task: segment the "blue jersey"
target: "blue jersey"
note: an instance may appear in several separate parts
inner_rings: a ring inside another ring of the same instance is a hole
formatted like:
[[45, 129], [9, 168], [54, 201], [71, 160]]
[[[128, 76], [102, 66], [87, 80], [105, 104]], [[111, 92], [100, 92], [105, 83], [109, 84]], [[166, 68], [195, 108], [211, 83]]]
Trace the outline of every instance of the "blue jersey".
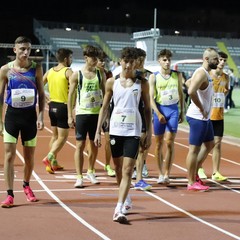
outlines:
[[8, 77], [7, 94], [5, 102], [9, 105], [15, 108], [34, 108], [36, 105], [37, 99], [37, 95], [36, 76], [35, 78], [36, 72], [36, 63], [32, 61], [32, 64], [29, 70], [25, 72], [20, 72], [13, 68], [13, 62], [8, 63], [10, 69], [9, 72]]

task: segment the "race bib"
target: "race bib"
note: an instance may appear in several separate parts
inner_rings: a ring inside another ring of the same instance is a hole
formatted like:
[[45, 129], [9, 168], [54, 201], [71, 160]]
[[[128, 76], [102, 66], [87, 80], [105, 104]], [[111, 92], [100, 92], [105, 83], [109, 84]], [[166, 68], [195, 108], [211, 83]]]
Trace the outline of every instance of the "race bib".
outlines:
[[224, 93], [214, 93], [213, 96], [213, 103], [212, 107], [219, 108], [223, 108], [224, 106], [225, 97]]
[[34, 104], [35, 98], [35, 94], [34, 89], [12, 89], [11, 91], [12, 103], [12, 107], [19, 108], [24, 108], [35, 105]]
[[83, 95], [84, 102], [85, 108], [89, 109], [93, 108], [100, 107], [102, 103], [102, 99], [103, 99], [101, 91], [100, 90], [98, 91], [91, 91], [87, 92], [84, 94]]
[[178, 92], [178, 90], [176, 89], [169, 89], [161, 91], [161, 95], [162, 105], [171, 105], [177, 103], [179, 99]]
[[135, 129], [136, 125], [136, 114], [135, 109], [116, 109], [118, 110], [113, 112], [111, 120], [112, 122], [112, 126], [114, 129], [125, 130], [131, 130]]

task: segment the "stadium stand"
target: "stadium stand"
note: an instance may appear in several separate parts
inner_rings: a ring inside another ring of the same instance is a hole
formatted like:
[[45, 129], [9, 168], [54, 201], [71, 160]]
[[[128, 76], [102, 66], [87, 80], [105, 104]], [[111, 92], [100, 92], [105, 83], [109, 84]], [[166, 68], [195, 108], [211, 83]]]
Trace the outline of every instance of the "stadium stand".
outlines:
[[[61, 47], [67, 47], [73, 50], [75, 62], [82, 63], [82, 49], [85, 44], [92, 44], [101, 47], [111, 61], [117, 61], [121, 48], [129, 46], [135, 46], [135, 42], [133, 38], [133, 34], [128, 32], [109, 32], [104, 30], [91, 28], [87, 30], [79, 25], [70, 31], [66, 31], [66, 25], [58, 23], [51, 24], [51, 22], [48, 23], [48, 27], [40, 21], [34, 20], [34, 33], [41, 44], [47, 44], [52, 46], [52, 54], [54, 55], [57, 49]], [[161, 35], [157, 41], [157, 52], [164, 48], [170, 49], [173, 53], [173, 60], [196, 59], [201, 59], [204, 49], [211, 47], [224, 51], [231, 56], [231, 61], [228, 63], [229, 67], [234, 68], [237, 76], [239, 76], [240, 66], [240, 48], [238, 39], [223, 38], [219, 39], [208, 37], [180, 36], [182, 35]], [[196, 64], [179, 64], [179, 70], [187, 72], [191, 72], [196, 68]]]

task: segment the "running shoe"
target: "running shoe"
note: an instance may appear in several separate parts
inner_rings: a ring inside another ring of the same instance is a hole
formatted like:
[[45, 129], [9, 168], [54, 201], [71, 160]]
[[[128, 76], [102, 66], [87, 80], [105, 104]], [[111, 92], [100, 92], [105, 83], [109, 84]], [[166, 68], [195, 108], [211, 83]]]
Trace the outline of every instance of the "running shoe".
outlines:
[[224, 176], [223, 176], [218, 172], [217, 172], [212, 175], [212, 180], [219, 181], [226, 181], [228, 178]]
[[133, 205], [132, 207], [132, 202], [129, 196], [125, 201], [122, 208], [122, 213], [126, 215], [127, 213], [128, 215], [128, 212], [132, 209]]
[[207, 179], [207, 177], [205, 173], [205, 170], [203, 168], [199, 168], [198, 170], [198, 174], [199, 178], [203, 179]]
[[170, 180], [168, 176], [164, 176], [164, 182], [165, 184], [169, 184], [170, 182]]
[[55, 159], [51, 162], [52, 169], [55, 171], [59, 170], [63, 170], [65, 168], [63, 166], [59, 165], [58, 161]]
[[113, 177], [115, 177], [116, 173], [115, 174], [115, 170], [112, 169], [110, 165], [105, 165], [104, 168], [105, 171], [107, 171], [108, 176]]
[[137, 175], [136, 169], [135, 168], [132, 174], [132, 179], [136, 179]]
[[116, 222], [123, 223], [127, 223], [127, 218], [123, 213], [119, 212], [115, 212], [113, 216], [113, 221]]
[[150, 190], [152, 186], [144, 181], [145, 180], [141, 180], [139, 181], [134, 185], [134, 189], [139, 190], [144, 190], [142, 191]]
[[92, 172], [88, 172], [87, 175], [87, 179], [91, 181], [92, 184], [99, 184], [99, 182], [96, 178], [94, 173]]
[[205, 186], [199, 183], [200, 182], [195, 182], [195, 183], [191, 185], [189, 184], [188, 183], [187, 190], [198, 191], [205, 191], [209, 190], [209, 186]]
[[196, 177], [196, 181], [202, 185], [205, 185], [203, 181], [202, 182], [201, 177], [200, 179], [197, 173]]
[[148, 170], [146, 164], [143, 165], [142, 176], [143, 178], [147, 178], [149, 175]]
[[45, 157], [42, 161], [43, 163], [46, 167], [46, 171], [51, 174], [54, 174], [54, 171], [52, 167], [51, 162], [48, 158], [49, 157]]
[[36, 202], [37, 200], [37, 199], [34, 194], [31, 188], [29, 187], [31, 186], [27, 186], [23, 188], [25, 195], [26, 193], [27, 201], [32, 202]]
[[13, 207], [14, 199], [12, 196], [8, 195], [6, 199], [2, 202], [1, 203], [1, 207], [4, 208], [9, 208]]
[[75, 188], [82, 188], [83, 186], [83, 178], [77, 178], [76, 183], [74, 185]]
[[163, 175], [160, 175], [157, 181], [158, 184], [163, 184], [165, 182], [164, 177]]

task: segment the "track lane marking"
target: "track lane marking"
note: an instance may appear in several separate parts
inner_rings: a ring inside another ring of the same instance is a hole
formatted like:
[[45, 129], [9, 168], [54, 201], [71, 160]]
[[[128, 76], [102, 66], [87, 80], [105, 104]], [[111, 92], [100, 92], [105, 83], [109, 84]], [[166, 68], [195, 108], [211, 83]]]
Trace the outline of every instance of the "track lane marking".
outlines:
[[[239, 240], [240, 238], [240, 236], [238, 236], [221, 228], [217, 227], [217, 226], [206, 221], [188, 212], [173, 204], [154, 194], [150, 192], [146, 191], [145, 192], [145, 193], [160, 201], [173, 208], [181, 212], [195, 220], [204, 224], [208, 226], [229, 236]], [[208, 181], [215, 183], [222, 187], [230, 190], [237, 193], [240, 193], [240, 191], [235, 190], [227, 186], [209, 179]], [[185, 172], [187, 172], [187, 169], [180, 166], [176, 164], [172, 164], [176, 167], [184, 171]], [[176, 144], [185, 148], [188, 148], [188, 146], [176, 141], [175, 142]], [[240, 165], [240, 164], [234, 161], [224, 158], [224, 160], [237, 165]], [[68, 141], [67, 142], [68, 144], [74, 148], [76, 148], [75, 145]], [[105, 165], [100, 161], [97, 158], [96, 162], [103, 166]], [[153, 157], [154, 157], [154, 155], [150, 153], [148, 154]], [[52, 130], [48, 129], [49, 132], [52, 132], [50, 131]], [[88, 154], [86, 153], [85, 153], [86, 155]]]
[[[36, 173], [37, 172], [33, 171], [32, 175], [47, 193], [65, 210], [77, 220], [83, 225], [100, 237], [105, 240], [112, 240], [95, 228], [78, 215], [70, 208], [59, 199], [46, 185], [42, 180]], [[17, 149], [17, 154], [21, 161], [24, 163], [24, 161], [23, 157]]]

